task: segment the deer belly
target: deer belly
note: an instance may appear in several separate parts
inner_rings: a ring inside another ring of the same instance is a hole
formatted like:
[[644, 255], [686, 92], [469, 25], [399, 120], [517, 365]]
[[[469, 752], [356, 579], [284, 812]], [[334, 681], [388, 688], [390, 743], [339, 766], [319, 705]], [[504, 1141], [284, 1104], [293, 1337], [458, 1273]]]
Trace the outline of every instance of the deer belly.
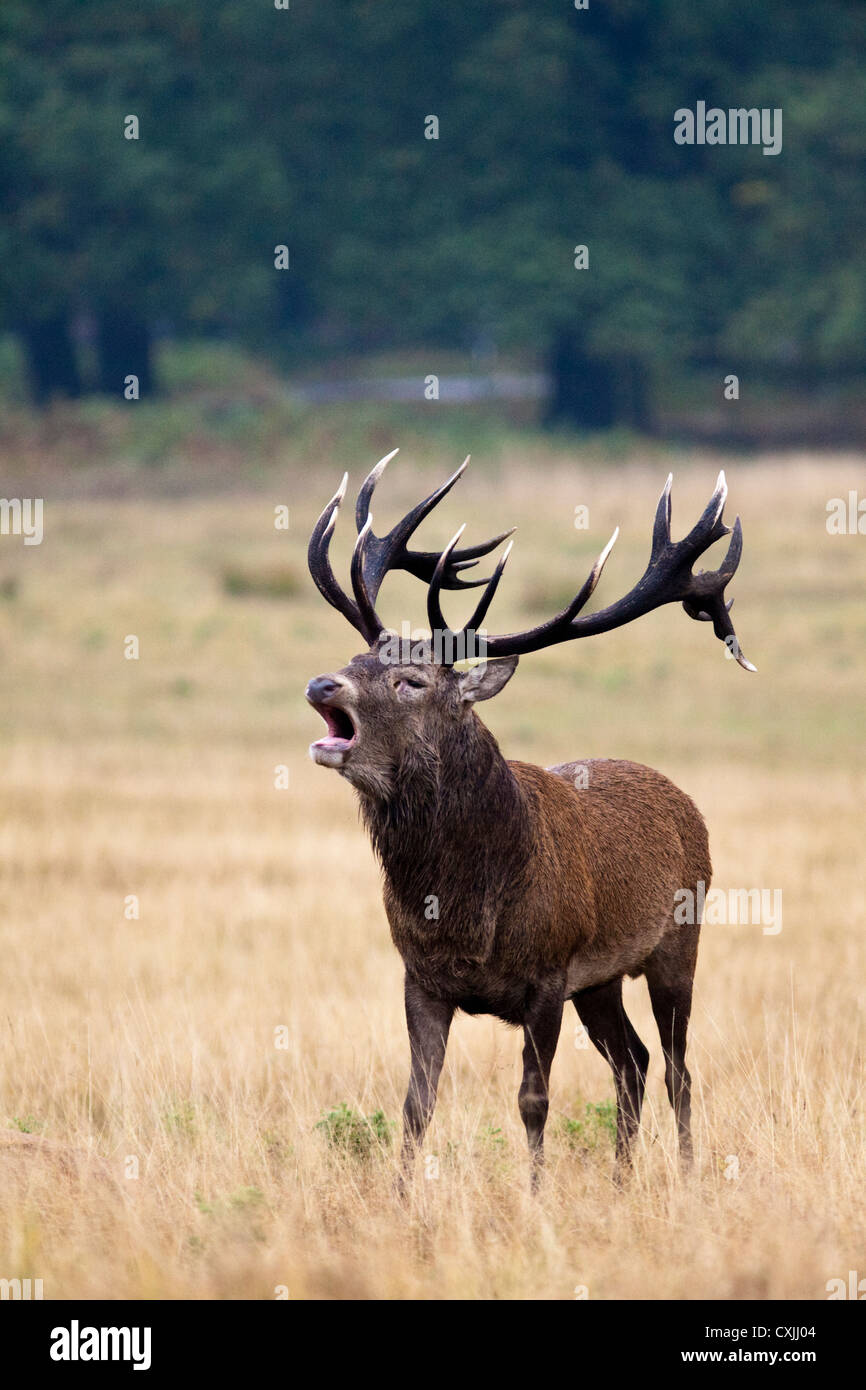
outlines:
[[595, 950], [582, 947], [568, 962], [566, 973], [566, 998], [581, 990], [602, 984], [625, 975], [634, 977], [642, 974], [644, 965], [648, 957], [671, 927], [670, 913], [665, 915], [645, 925], [639, 938], [610, 945]]

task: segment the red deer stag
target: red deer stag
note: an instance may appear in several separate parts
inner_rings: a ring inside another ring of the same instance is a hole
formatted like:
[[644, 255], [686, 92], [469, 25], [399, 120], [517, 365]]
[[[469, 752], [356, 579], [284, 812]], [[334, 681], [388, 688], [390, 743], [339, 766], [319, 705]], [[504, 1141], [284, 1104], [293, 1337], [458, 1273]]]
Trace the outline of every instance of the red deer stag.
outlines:
[[[645, 975], [664, 1051], [667, 1092], [675, 1114], [682, 1159], [691, 1159], [690, 1080], [685, 1054], [700, 923], [680, 925], [673, 920], [676, 890], [710, 884], [711, 867], [705, 823], [693, 802], [659, 772], [625, 760], [568, 761], [549, 769], [506, 759], [472, 706], [497, 694], [513, 674], [520, 655], [617, 628], [666, 603], [681, 602], [690, 618], [708, 620], [742, 666], [753, 671], [739, 648], [723, 593], [741, 558], [742, 534], [738, 517], [725, 559], [717, 571], [692, 573], [695, 560], [730, 529], [721, 519], [727, 491], [723, 473], [702, 516], [684, 540], [671, 540], [670, 476], [658, 503], [647, 570], [628, 595], [598, 612], [582, 615], [618, 533], [611, 538], [576, 597], [559, 615], [529, 631], [481, 639], [481, 662], [459, 671], [454, 664], [482, 623], [501, 577], [510, 544], [489, 579], [466, 581], [461, 574], [512, 534], [457, 550], [463, 527], [440, 554], [407, 549], [411, 535], [462, 474], [465, 465], [382, 538], [374, 534], [368, 504], [391, 454], [366, 477], [355, 506], [358, 535], [351, 563], [352, 599], [336, 582], [328, 554], [346, 477], [314, 527], [307, 559], [321, 594], [359, 631], [369, 648], [338, 671], [311, 679], [305, 696], [328, 724], [327, 735], [310, 745], [313, 761], [337, 770], [353, 785], [384, 876], [384, 902], [394, 942], [405, 964], [405, 1005], [411, 1052], [411, 1075], [404, 1110], [403, 1162], [408, 1167], [431, 1119], [453, 1011], [489, 1013], [524, 1029], [523, 1074], [518, 1100], [537, 1180], [548, 1108], [548, 1082], [566, 1000], [572, 1000], [592, 1042], [612, 1067], [617, 1097], [616, 1172], [627, 1166], [640, 1117], [649, 1054], [622, 1007], [622, 977]], [[374, 607], [385, 575], [403, 569], [427, 583], [430, 641], [408, 643], [385, 629]], [[487, 586], [465, 629], [452, 632], [441, 613], [440, 590]]]

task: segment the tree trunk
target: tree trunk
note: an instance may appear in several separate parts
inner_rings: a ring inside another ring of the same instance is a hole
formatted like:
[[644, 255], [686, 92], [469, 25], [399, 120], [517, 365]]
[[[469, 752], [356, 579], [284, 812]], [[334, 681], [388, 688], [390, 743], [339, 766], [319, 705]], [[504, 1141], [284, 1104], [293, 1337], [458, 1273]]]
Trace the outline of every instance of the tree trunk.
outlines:
[[24, 322], [18, 326], [25, 353], [30, 390], [33, 401], [41, 406], [57, 395], [76, 398], [83, 393], [68, 317], [64, 312], [45, 319]]
[[98, 317], [96, 343], [99, 391], [122, 398], [126, 379], [130, 374], [138, 377], [139, 393], [141, 399], [154, 393], [155, 385], [152, 367], [150, 330], [144, 321], [127, 312], [115, 310], [103, 310]]
[[553, 386], [546, 417], [547, 425], [565, 424], [580, 429], [605, 429], [620, 423], [646, 432], [651, 426], [647, 372], [642, 361], [633, 357], [603, 358], [586, 352], [579, 334], [571, 330], [562, 330], [555, 339], [549, 361], [549, 369]]

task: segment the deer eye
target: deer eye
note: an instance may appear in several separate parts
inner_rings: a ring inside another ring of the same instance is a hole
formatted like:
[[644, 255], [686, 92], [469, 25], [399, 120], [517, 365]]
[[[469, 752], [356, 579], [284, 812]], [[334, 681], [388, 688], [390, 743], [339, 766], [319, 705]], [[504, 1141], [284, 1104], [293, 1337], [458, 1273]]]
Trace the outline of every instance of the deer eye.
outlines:
[[396, 688], [399, 690], [404, 687], [409, 687], [413, 689], [422, 689], [426, 687], [426, 682], [417, 680], [407, 677], [402, 677], [397, 680]]

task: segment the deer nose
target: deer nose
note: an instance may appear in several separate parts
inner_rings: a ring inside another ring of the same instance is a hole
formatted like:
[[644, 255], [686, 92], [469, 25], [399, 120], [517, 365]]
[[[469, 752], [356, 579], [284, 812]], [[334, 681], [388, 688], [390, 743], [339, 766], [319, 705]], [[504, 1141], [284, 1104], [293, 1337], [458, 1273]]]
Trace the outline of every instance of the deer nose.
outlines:
[[332, 698], [340, 689], [340, 683], [331, 676], [324, 675], [311, 679], [306, 688], [306, 698], [313, 703], [325, 703]]

